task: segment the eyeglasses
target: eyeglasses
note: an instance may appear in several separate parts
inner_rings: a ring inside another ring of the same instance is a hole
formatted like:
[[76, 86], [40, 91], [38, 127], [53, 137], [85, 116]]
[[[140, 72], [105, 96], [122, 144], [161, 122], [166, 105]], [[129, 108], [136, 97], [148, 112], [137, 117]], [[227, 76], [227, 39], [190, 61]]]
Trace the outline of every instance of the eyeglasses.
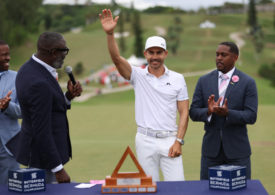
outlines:
[[53, 50], [58, 51], [59, 51], [63, 53], [65, 55], [67, 55], [69, 52], [69, 48], [65, 47], [67, 48], [54, 48], [50, 50], [55, 51]]
[[49, 50], [48, 49], [40, 48], [39, 49], [46, 51], [51, 54], [55, 52], [55, 51], [62, 52], [63, 55], [67, 55], [69, 52], [69, 48], [65, 47], [66, 48], [53, 48]]

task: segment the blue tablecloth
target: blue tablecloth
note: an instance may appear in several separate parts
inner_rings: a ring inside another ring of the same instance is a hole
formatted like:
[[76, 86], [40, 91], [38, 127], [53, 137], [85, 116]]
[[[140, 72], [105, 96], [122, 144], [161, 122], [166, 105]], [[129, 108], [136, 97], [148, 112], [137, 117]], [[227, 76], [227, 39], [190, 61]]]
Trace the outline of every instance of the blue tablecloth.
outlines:
[[[247, 188], [235, 191], [225, 191], [209, 189], [208, 181], [188, 181], [166, 182], [157, 182], [157, 193], [152, 194], [159, 195], [168, 195], [166, 194], [178, 195], [182, 194], [187, 195], [242, 195], [269, 195], [259, 180], [247, 180]], [[91, 188], [85, 189], [79, 189], [74, 187], [79, 183], [71, 183], [67, 184], [46, 184], [46, 191], [40, 192], [33, 192], [28, 194], [33, 195], [101, 195], [101, 185], [97, 185]], [[8, 191], [8, 187], [4, 185], [0, 185], [0, 195], [17, 195], [21, 193]], [[141, 192], [137, 194], [142, 194]], [[148, 194], [150, 193], [145, 193]]]

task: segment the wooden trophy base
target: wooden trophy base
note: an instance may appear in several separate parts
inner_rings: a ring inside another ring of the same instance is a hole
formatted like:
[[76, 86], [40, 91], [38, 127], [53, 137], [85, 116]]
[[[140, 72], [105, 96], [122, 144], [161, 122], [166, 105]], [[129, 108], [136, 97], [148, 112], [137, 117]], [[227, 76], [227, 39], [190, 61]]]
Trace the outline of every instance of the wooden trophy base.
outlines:
[[[105, 180], [105, 184], [103, 185], [102, 186], [101, 192], [104, 193], [152, 193], [157, 191], [157, 184], [152, 182], [152, 178], [151, 176], [147, 176], [142, 168], [139, 164], [130, 148], [128, 146], [122, 157], [119, 162], [111, 176], [107, 176]], [[134, 173], [129, 173], [131, 172], [123, 173], [117, 173], [125, 159], [128, 154], [130, 155], [135, 164], [139, 171], [140, 172]]]
[[157, 188], [156, 184], [154, 183], [150, 184], [152, 185], [103, 185], [102, 188], [101, 192], [104, 193], [151, 193], [156, 192]]

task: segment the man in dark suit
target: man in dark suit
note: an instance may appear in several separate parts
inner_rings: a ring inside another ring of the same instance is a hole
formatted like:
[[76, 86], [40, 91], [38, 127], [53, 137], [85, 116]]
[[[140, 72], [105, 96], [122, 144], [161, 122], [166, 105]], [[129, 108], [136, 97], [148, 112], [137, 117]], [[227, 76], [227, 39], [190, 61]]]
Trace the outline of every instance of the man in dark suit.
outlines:
[[21, 107], [23, 121], [20, 135], [15, 154], [18, 162], [26, 166], [44, 169], [46, 170], [46, 182], [49, 183], [57, 181], [59, 183], [70, 182], [70, 177], [62, 166], [67, 163], [72, 155], [68, 123], [66, 113], [67, 109], [70, 108], [70, 100], [81, 94], [82, 90], [80, 83], [78, 81], [74, 86], [70, 80], [67, 86], [67, 91], [64, 95], [57, 81], [57, 74], [56, 69], [61, 68], [64, 60], [69, 51], [66, 46], [66, 42], [61, 34], [53, 32], [45, 32], [40, 35], [37, 44], [37, 53], [32, 56], [30, 60], [23, 65], [18, 72], [16, 80], [16, 87], [19, 103]]
[[190, 116], [193, 121], [200, 121], [204, 122], [204, 128], [205, 132], [202, 145], [201, 168], [201, 179], [208, 179], [208, 167], [226, 164], [246, 166], [247, 179], [251, 178], [251, 171], [250, 160], [251, 150], [247, 132], [246, 124], [252, 124], [256, 123], [258, 102], [257, 91], [255, 82], [252, 78], [235, 68], [235, 63], [238, 59], [239, 53], [238, 47], [233, 42], [223, 42], [218, 45], [216, 52], [216, 65], [217, 69], [203, 76], [199, 79], [194, 93], [190, 111]]

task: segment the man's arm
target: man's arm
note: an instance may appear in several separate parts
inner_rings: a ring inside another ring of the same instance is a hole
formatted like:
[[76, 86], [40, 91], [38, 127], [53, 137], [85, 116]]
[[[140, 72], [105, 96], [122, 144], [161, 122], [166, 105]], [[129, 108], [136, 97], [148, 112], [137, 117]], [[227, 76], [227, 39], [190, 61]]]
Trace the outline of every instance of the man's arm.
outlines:
[[[246, 89], [243, 93], [244, 93], [244, 101], [243, 108], [240, 110], [232, 109], [228, 109], [228, 112], [226, 117], [226, 121], [225, 125], [240, 125], [253, 124], [256, 122], [257, 116], [258, 104], [258, 100], [257, 89], [256, 84], [254, 80], [250, 80], [252, 81], [248, 83]], [[230, 102], [227, 103], [230, 104]]]
[[[186, 100], [182, 101], [177, 101], [177, 106], [179, 114], [179, 122], [178, 127], [177, 138], [182, 139], [184, 139], [184, 135], [185, 136], [188, 124], [189, 114], [189, 100]], [[169, 156], [172, 157], [176, 157], [180, 155], [181, 155], [181, 144], [176, 139], [174, 143], [170, 148], [169, 151]]]
[[203, 104], [203, 95], [202, 84], [201, 77], [198, 81], [193, 97], [192, 102], [190, 109], [190, 118], [194, 121], [210, 122], [208, 120], [208, 106]]
[[107, 36], [108, 49], [113, 62], [117, 68], [119, 72], [125, 79], [130, 80], [132, 69], [130, 65], [127, 61], [126, 59], [125, 59], [121, 56], [120, 55], [119, 49], [114, 37], [114, 30], [117, 24], [117, 22], [119, 18], [119, 16], [116, 16], [115, 19], [113, 19], [112, 12], [108, 9], [109, 10], [105, 9], [101, 12], [103, 13], [99, 15], [103, 30], [106, 32]]

